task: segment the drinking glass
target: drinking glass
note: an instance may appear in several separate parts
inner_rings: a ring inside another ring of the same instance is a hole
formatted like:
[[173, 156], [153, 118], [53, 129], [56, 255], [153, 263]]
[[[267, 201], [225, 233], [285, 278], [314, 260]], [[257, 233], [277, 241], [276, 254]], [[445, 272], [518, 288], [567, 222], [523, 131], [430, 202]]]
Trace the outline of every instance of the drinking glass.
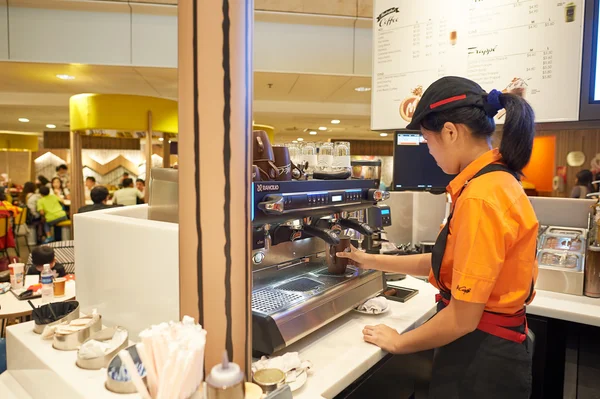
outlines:
[[317, 150], [315, 144], [311, 142], [304, 142], [301, 148], [301, 156], [302, 162], [306, 162], [308, 164], [307, 171], [308, 175], [312, 175], [314, 171], [317, 164]]
[[351, 171], [350, 146], [350, 142], [336, 142], [334, 147], [332, 167], [333, 171], [341, 172], [342, 171]]
[[286, 147], [288, 147], [290, 156], [290, 160], [296, 165], [300, 163], [301, 161], [301, 148], [298, 144], [294, 143], [285, 143]]
[[327, 142], [323, 142], [319, 148], [318, 161], [318, 170], [320, 171], [327, 172], [331, 171], [333, 160], [334, 147], [333, 143]]

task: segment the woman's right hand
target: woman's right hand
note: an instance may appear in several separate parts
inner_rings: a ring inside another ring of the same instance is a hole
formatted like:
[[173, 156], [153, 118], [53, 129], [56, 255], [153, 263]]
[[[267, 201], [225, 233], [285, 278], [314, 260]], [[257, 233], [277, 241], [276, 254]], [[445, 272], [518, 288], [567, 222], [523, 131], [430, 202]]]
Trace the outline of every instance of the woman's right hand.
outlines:
[[351, 245], [350, 248], [350, 252], [336, 252], [336, 256], [340, 258], [346, 258], [352, 261], [355, 266], [362, 268], [368, 263], [369, 254], [367, 254]]

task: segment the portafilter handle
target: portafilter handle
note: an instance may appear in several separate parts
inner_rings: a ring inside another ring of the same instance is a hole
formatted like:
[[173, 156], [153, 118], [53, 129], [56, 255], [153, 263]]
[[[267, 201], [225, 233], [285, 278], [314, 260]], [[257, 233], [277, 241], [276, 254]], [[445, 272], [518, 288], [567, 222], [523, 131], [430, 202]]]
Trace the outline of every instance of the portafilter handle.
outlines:
[[366, 223], [359, 221], [355, 219], [341, 219], [337, 222], [344, 228], [354, 230], [360, 233], [360, 234], [370, 236], [374, 234], [374, 231], [372, 227]]
[[329, 229], [321, 228], [307, 224], [303, 225], [303, 231], [309, 235], [319, 238], [323, 240], [330, 245], [336, 245], [340, 243], [340, 239], [338, 235], [333, 231]]
[[389, 199], [390, 195], [389, 191], [385, 191], [377, 189], [369, 189], [368, 193], [367, 194], [367, 198], [369, 201], [380, 202]]
[[267, 214], [283, 214], [285, 209], [284, 204], [284, 197], [280, 195], [267, 195], [262, 202], [258, 203], [258, 208]]

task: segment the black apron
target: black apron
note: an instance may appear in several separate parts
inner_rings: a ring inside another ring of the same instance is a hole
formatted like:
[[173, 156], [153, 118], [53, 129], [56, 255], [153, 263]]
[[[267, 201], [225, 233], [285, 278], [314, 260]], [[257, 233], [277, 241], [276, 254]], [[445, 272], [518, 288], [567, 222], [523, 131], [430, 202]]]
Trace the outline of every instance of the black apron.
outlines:
[[[531, 370], [533, 347], [529, 338], [524, 309], [516, 315], [501, 315], [485, 311], [478, 329], [435, 351], [429, 399], [469, 399], [473, 398], [500, 399], [529, 399], [531, 392]], [[438, 311], [444, 308], [451, 299], [451, 290], [440, 283], [440, 271], [448, 237], [453, 210], [439, 235], [432, 251], [432, 271], [440, 290], [438, 298]], [[519, 175], [502, 164], [492, 164], [485, 167], [466, 183], [486, 173], [501, 171], [509, 173], [519, 180]], [[527, 303], [533, 293], [533, 281], [531, 290]]]

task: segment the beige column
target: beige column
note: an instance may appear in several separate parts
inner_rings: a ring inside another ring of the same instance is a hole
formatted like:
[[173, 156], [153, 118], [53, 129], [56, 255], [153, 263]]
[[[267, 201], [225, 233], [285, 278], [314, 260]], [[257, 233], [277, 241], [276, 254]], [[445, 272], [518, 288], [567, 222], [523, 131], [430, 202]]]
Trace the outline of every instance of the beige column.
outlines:
[[194, 316], [208, 331], [206, 350], [206, 370], [219, 363], [224, 349], [248, 375], [251, 361], [251, 333], [250, 204], [250, 141], [252, 114], [252, 66], [253, 0], [180, 0], [178, 7], [179, 39], [179, 154], [180, 314]]
[[71, 160], [70, 167], [70, 185], [71, 205], [70, 207], [71, 215], [77, 214], [78, 209], [84, 205], [85, 205], [84, 184], [83, 179], [82, 146], [82, 139], [80, 133], [75, 131], [70, 131], [70, 155]]
[[163, 133], [163, 167], [166, 168], [170, 168], [170, 158], [171, 156], [170, 145], [169, 141], [171, 136], [167, 133]]
[[[148, 110], [148, 126], [146, 134], [145, 156], [146, 160], [146, 173], [145, 177], [146, 187], [148, 187], [150, 183], [152, 163], [152, 157], [153, 153], [152, 142], [153, 129], [152, 120], [152, 112]], [[144, 192], [144, 201], [147, 203], [149, 199], [149, 194], [150, 190], [146, 189]]]

